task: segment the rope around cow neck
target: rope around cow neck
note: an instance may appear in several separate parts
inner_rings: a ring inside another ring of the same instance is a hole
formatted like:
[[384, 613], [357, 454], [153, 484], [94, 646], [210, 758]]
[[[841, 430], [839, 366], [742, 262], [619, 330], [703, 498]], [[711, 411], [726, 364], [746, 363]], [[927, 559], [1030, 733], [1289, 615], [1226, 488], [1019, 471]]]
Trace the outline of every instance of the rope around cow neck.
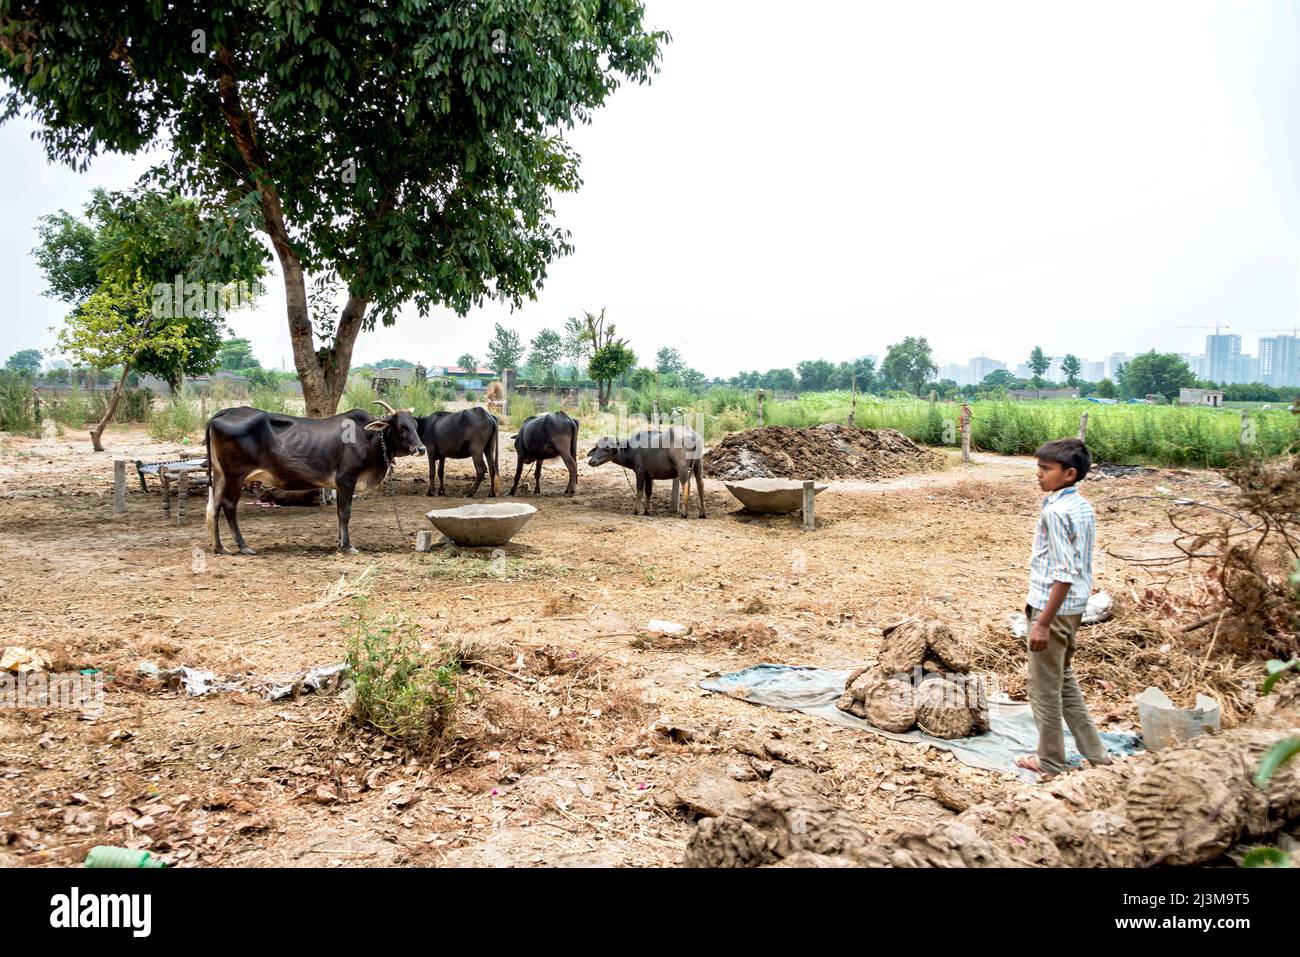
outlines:
[[394, 469], [394, 462], [388, 455], [384, 436], [380, 434], [379, 439], [385, 467], [385, 474], [380, 484], [386, 488], [388, 496], [392, 502], [396, 526], [400, 536], [404, 537], [405, 533], [401, 523], [396, 499], [392, 484]]

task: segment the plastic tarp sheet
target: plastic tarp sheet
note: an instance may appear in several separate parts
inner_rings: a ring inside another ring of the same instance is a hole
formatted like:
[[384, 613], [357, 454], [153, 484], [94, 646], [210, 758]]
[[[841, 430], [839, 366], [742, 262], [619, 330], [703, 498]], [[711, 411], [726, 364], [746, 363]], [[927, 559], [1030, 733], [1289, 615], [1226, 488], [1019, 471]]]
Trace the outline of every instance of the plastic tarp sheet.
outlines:
[[[952, 752], [957, 759], [971, 766], [996, 771], [1012, 771], [1028, 782], [1037, 779], [1035, 773], [1015, 767], [1015, 758], [1036, 751], [1037, 734], [1029, 703], [990, 701], [990, 730], [987, 734], [957, 739], [940, 739], [916, 729], [903, 733], [886, 732], [867, 721], [840, 710], [836, 705], [851, 671], [802, 666], [763, 664], [742, 671], [709, 676], [698, 683], [702, 689], [729, 695], [751, 703], [810, 714], [832, 722], [898, 741], [926, 744]], [[1128, 755], [1142, 749], [1139, 737], [1133, 733], [1101, 732], [1101, 739], [1113, 755]], [[1081, 764], [1083, 759], [1073, 747], [1073, 740], [1067, 729], [1065, 735], [1068, 756], [1073, 764]]]

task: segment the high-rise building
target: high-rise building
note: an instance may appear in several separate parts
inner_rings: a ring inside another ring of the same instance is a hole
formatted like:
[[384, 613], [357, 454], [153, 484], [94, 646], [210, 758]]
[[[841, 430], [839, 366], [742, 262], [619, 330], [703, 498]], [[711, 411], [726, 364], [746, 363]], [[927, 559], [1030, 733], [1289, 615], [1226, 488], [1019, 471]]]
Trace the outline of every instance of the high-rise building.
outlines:
[[1238, 377], [1242, 372], [1240, 360], [1241, 352], [1241, 336], [1230, 334], [1215, 334], [1206, 337], [1207, 368], [1205, 377], [1216, 383], [1230, 383], [1240, 381]]
[[979, 383], [988, 375], [996, 370], [1008, 368], [1004, 362], [983, 356], [970, 359], [968, 366], [968, 375], [970, 383]]
[[1300, 386], [1300, 338], [1295, 335], [1283, 335], [1259, 339], [1259, 365], [1260, 381], [1271, 386]]
[[1098, 382], [1106, 376], [1105, 370], [1106, 366], [1104, 361], [1087, 361], [1082, 364], [1081, 372], [1081, 376], [1085, 381], [1092, 382]]
[[1104, 378], [1116, 379], [1118, 367], [1127, 362], [1128, 358], [1127, 353], [1113, 353], [1104, 360], [1105, 370]]
[[939, 380], [950, 379], [959, 385], [964, 385], [968, 382], [965, 368], [959, 364], [951, 363], [943, 366], [939, 369], [938, 376]]

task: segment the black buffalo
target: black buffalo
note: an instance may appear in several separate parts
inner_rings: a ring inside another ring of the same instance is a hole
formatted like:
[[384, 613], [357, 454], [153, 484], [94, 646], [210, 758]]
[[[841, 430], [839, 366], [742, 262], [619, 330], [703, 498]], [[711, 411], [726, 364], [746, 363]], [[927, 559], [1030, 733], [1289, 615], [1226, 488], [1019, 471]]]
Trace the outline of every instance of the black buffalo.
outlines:
[[[457, 412], [439, 412], [416, 419], [420, 437], [428, 451], [429, 479], [427, 495], [445, 495], [444, 473], [446, 458], [472, 458], [475, 471], [475, 480], [468, 497], [475, 497], [485, 475], [489, 475], [489, 497], [496, 497], [498, 482], [498, 423], [494, 416], [480, 406]], [[435, 494], [435, 464], [437, 475], [437, 488]]]
[[680, 426], [672, 426], [665, 430], [641, 430], [621, 441], [611, 437], [602, 437], [589, 455], [588, 464], [594, 467], [613, 462], [634, 472], [636, 479], [636, 501], [634, 515], [640, 510], [644, 494], [644, 515], [651, 515], [651, 499], [654, 480], [678, 479], [683, 494], [682, 517], [689, 517], [690, 477], [694, 476], [698, 492], [699, 518], [706, 518], [704, 495], [702, 461], [704, 441], [694, 430]]
[[383, 481], [394, 457], [425, 454], [413, 415], [380, 402], [389, 414], [380, 420], [359, 409], [321, 419], [299, 417], [244, 407], [225, 409], [215, 414], [206, 425], [205, 435], [210, 475], [210, 487], [206, 518], [215, 553], [223, 554], [217, 513], [224, 512], [240, 553], [255, 554], [242, 537], [235, 512], [244, 483], [254, 480], [285, 490], [336, 488], [339, 531], [338, 548], [354, 555], [348, 530], [353, 494]]
[[558, 457], [563, 461], [569, 472], [569, 480], [564, 495], [574, 496], [577, 485], [577, 454], [578, 422], [564, 412], [551, 412], [543, 415], [531, 416], [523, 422], [514, 438], [517, 460], [516, 476], [509, 495], [516, 495], [523, 468], [528, 464], [536, 462], [535, 494], [540, 494], [540, 478], [543, 460]]

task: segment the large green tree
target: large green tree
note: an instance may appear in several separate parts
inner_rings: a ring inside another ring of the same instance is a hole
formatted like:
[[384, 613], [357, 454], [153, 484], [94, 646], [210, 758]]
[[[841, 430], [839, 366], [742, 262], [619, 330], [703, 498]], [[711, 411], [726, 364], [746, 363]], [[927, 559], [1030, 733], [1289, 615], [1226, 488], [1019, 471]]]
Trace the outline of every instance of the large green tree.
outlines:
[[1067, 354], [1062, 358], [1061, 365], [1061, 371], [1065, 375], [1067, 384], [1072, 387], [1078, 385], [1080, 380], [1080, 373], [1082, 365], [1081, 360], [1076, 356], [1072, 354]]
[[566, 319], [563, 336], [563, 356], [571, 363], [572, 373], [572, 384], [577, 385], [582, 368], [590, 358], [591, 342], [587, 335], [587, 327], [583, 320], [575, 315]]
[[606, 324], [605, 309], [599, 315], [589, 312], [583, 313], [584, 336], [591, 349], [587, 372], [596, 381], [598, 390], [598, 406], [602, 411], [606, 409], [610, 400], [614, 381], [635, 367], [636, 357], [624, 338], [616, 337], [614, 323]]
[[[592, 114], [621, 82], [644, 83], [657, 69], [666, 34], [646, 29], [640, 0], [507, 0], [482, 4], [453, 0], [334, 0], [324, 12], [318, 0], [197, 0], [181, 4], [0, 0], [0, 75], [7, 82], [0, 117], [26, 116], [36, 121], [49, 158], [83, 168], [99, 153], [165, 149], [169, 156], [152, 174], [220, 215], [207, 243], [212, 256], [227, 256], [236, 238], [256, 229], [266, 236], [281, 269], [291, 343], [309, 415], [332, 414], [344, 389], [357, 335], [364, 327], [393, 323], [402, 305], [412, 302], [422, 315], [441, 305], [463, 314], [489, 296], [518, 305], [535, 295], [554, 259], [571, 251], [568, 233], [554, 224], [553, 195], [577, 189], [579, 158], [565, 139], [566, 131]], [[342, 308], [324, 316], [310, 308], [308, 281], [340, 284]]]
[[663, 376], [678, 375], [685, 369], [686, 365], [680, 353], [676, 348], [666, 346], [659, 349], [656, 355], [656, 361], [655, 370]]
[[[251, 234], [237, 236], [224, 259], [208, 255], [206, 236], [214, 225], [194, 201], [146, 187], [123, 193], [94, 190], [83, 219], [61, 210], [38, 221], [39, 244], [32, 252], [49, 285], [46, 294], [71, 306], [59, 338], [62, 349], [97, 370], [123, 367], [103, 419], [90, 434], [95, 451], [102, 451], [101, 436], [115, 411], [129, 372], [155, 374], [177, 390], [184, 376], [204, 374], [216, 369], [223, 340], [222, 312], [247, 303], [264, 271]], [[147, 298], [147, 308], [140, 308], [139, 296]]]
[[39, 349], [24, 349], [11, 355], [4, 365], [7, 370], [27, 375], [34, 375], [39, 372], [42, 366], [42, 354]]
[[937, 371], [938, 367], [933, 358], [931, 347], [926, 338], [909, 336], [900, 342], [889, 346], [886, 355], [881, 364], [881, 375], [890, 386], [919, 394], [923, 386]]
[[1035, 346], [1028, 360], [1028, 364], [1033, 376], [1033, 385], [1039, 389], [1044, 383], [1043, 377], [1050, 367], [1051, 363], [1051, 357], [1045, 354], [1040, 346]]
[[217, 367], [223, 370], [233, 371], [261, 369], [260, 362], [253, 353], [250, 342], [245, 338], [230, 337], [224, 340], [221, 344], [218, 357]]
[[516, 331], [496, 323], [493, 338], [488, 343], [486, 355], [487, 364], [500, 375], [504, 375], [504, 370], [517, 368], [526, 351], [519, 335]]
[[1172, 353], [1159, 354], [1153, 350], [1148, 353], [1136, 356], [1125, 364], [1120, 371], [1120, 386], [1128, 397], [1143, 398], [1149, 395], [1163, 396], [1171, 401], [1177, 398], [1180, 389], [1194, 386], [1197, 380], [1188, 365], [1179, 355]]
[[531, 340], [528, 364], [532, 376], [540, 378], [545, 384], [553, 389], [557, 383], [556, 366], [562, 356], [563, 350], [563, 341], [561, 335], [553, 329], [544, 328]]

